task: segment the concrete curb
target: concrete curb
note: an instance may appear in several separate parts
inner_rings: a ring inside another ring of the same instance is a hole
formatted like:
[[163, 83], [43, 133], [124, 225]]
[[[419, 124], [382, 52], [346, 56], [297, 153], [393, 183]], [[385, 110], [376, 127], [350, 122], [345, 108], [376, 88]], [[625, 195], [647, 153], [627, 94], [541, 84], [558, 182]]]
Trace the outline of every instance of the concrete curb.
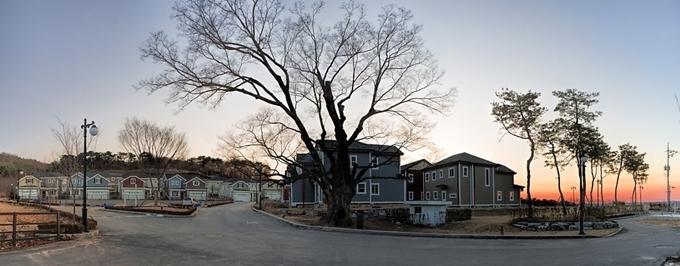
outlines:
[[606, 236], [592, 236], [594, 235], [574, 236], [534, 236], [512, 235], [477, 235], [471, 234], [467, 235], [459, 234], [431, 233], [394, 231], [376, 230], [367, 230], [348, 228], [331, 227], [323, 226], [308, 225], [294, 222], [270, 213], [256, 209], [253, 206], [252, 210], [288, 224], [296, 228], [329, 232], [336, 232], [360, 234], [382, 235], [395, 236], [418, 237], [441, 238], [472, 239], [587, 239], [609, 237], [613, 236], [619, 233], [623, 230], [623, 226], [618, 228], [620, 229]]
[[20, 249], [14, 249], [6, 251], [0, 251], [0, 257], [4, 255], [8, 255], [20, 253], [27, 253], [46, 250], [51, 250], [57, 248], [61, 246], [76, 246], [80, 244], [79, 240], [87, 240], [96, 239], [100, 234], [99, 230], [93, 230], [87, 233], [71, 234], [62, 234], [62, 238], [69, 238], [67, 239], [63, 239], [58, 241], [54, 241], [46, 244]]
[[189, 215], [176, 215], [162, 214], [152, 213], [140, 211], [125, 210], [111, 209], [102, 208], [101, 210], [104, 211], [118, 213], [131, 214], [143, 216], [163, 217], [172, 218], [191, 218], [195, 216], [199, 211], [198, 207], [194, 212]]

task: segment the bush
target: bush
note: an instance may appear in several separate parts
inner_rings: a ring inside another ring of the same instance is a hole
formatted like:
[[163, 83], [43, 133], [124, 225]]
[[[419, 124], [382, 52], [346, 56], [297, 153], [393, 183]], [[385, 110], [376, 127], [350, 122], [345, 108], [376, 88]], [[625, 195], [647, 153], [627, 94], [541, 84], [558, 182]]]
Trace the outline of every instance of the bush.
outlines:
[[607, 214], [605, 208], [599, 207], [586, 207], [585, 211], [585, 215], [588, 216], [598, 219], [605, 219], [607, 218]]
[[470, 209], [447, 209], [446, 220], [447, 223], [454, 221], [459, 221], [470, 220], [472, 215], [472, 210]]

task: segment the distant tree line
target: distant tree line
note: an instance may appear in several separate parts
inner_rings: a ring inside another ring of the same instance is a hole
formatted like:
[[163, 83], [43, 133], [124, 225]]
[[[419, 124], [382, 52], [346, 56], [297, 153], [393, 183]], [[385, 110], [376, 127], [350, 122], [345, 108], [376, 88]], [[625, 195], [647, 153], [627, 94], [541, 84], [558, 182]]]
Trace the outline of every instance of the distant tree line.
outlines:
[[[224, 160], [219, 158], [204, 155], [185, 159], [178, 159], [170, 160], [168, 169], [200, 173], [206, 175], [211, 175], [246, 178], [257, 177], [258, 171], [252, 164], [252, 162], [240, 159], [234, 159]], [[110, 151], [102, 152], [88, 151], [87, 156], [89, 169], [98, 170], [131, 170], [140, 169], [140, 165], [149, 165], [149, 162], [153, 157], [145, 153], [141, 156], [137, 156], [131, 153], [123, 152], [114, 153]], [[83, 153], [79, 153], [74, 159], [72, 155], [62, 155], [60, 159], [52, 162], [47, 170], [52, 171], [58, 171], [60, 164], [74, 160], [82, 163]], [[257, 169], [267, 168], [266, 164], [256, 163], [260, 168]]]

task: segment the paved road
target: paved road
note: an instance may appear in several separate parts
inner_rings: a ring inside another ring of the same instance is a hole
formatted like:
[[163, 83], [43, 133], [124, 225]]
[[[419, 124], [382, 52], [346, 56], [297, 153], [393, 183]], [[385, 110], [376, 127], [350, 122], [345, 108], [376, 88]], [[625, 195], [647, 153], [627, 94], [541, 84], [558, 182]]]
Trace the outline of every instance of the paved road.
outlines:
[[337, 233], [303, 230], [297, 229], [252, 211], [248, 204], [237, 203], [202, 210], [194, 218], [174, 218], [124, 214], [92, 209], [91, 213], [99, 222], [102, 235], [98, 240], [75, 242], [64, 242], [48, 249], [28, 251], [0, 255], [0, 265], [350, 265], [562, 265], [659, 265], [664, 257], [680, 252], [680, 231], [638, 224], [631, 219], [621, 221], [628, 231], [612, 238], [567, 240], [509, 240], [441, 239]]

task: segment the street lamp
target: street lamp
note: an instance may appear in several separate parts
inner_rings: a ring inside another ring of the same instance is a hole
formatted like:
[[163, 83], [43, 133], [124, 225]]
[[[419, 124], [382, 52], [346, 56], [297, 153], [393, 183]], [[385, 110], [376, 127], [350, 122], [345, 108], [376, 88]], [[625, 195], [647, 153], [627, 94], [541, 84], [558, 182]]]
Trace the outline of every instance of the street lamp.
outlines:
[[84, 141], [83, 166], [83, 179], [82, 183], [83, 189], [83, 196], [82, 220], [84, 232], [88, 232], [87, 207], [87, 183], [86, 185], [87, 177], [87, 132], [89, 127], [89, 132], [94, 138], [98, 133], [98, 129], [96, 126], [94, 121], [88, 124], [85, 117], [84, 124], [80, 126], [83, 130]]
[[576, 187], [574, 186], [571, 187], [572, 195], [571, 200], [574, 205], [575, 203], [575, 193]]
[[585, 235], [584, 228], [584, 215], [585, 217], [584, 208], [584, 202], [585, 190], [584, 186], [585, 182], [585, 176], [587, 157], [585, 153], [581, 153], [579, 160], [579, 172], [580, 192], [579, 215], [579, 235]]

